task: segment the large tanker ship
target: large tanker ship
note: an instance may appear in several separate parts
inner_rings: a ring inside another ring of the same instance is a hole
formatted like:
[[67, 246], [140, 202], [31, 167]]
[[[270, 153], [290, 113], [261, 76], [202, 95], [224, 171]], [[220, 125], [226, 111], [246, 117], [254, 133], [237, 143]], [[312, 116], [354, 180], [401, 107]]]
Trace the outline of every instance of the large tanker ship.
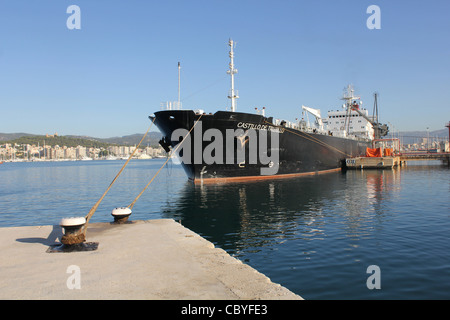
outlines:
[[[314, 174], [340, 170], [346, 158], [364, 154], [367, 147], [372, 147], [372, 140], [388, 134], [387, 125], [380, 125], [374, 116], [369, 116], [368, 110], [363, 108], [359, 97], [355, 96], [352, 86], [347, 87], [343, 97], [344, 103], [341, 110], [329, 111], [327, 118], [322, 118], [319, 110], [302, 106], [302, 118], [294, 122], [266, 117], [264, 108], [253, 113], [236, 112], [236, 101], [238, 97], [234, 88], [234, 74], [238, 73], [234, 66], [234, 42], [229, 39], [230, 53], [230, 61], [228, 73], [231, 77], [231, 89], [228, 97], [231, 101], [231, 111], [218, 111], [213, 114], [207, 114], [200, 110], [165, 110], [156, 112], [150, 117], [163, 135], [160, 143], [167, 152], [176, 153], [189, 179], [197, 183], [239, 181], [286, 178], [310, 174]], [[313, 121], [309, 121], [310, 116]]]

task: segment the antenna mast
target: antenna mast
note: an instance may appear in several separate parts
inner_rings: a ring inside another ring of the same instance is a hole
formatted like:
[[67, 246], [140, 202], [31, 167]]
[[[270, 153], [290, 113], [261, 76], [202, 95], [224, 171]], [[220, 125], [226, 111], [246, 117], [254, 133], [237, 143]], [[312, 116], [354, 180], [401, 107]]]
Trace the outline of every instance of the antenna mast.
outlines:
[[378, 94], [376, 91], [374, 94], [374, 106], [373, 115], [372, 117], [377, 124], [378, 122], [378, 111], [377, 98]]
[[236, 107], [236, 103], [235, 99], [239, 98], [239, 97], [236, 93], [235, 95], [234, 84], [234, 76], [238, 71], [234, 67], [234, 55], [233, 48], [235, 44], [234, 43], [232, 39], [229, 39], [229, 41], [228, 45], [230, 46], [230, 50], [229, 55], [230, 59], [229, 70], [226, 72], [231, 75], [231, 91], [229, 96], [227, 97], [231, 99], [231, 111], [235, 113]]
[[180, 68], [181, 70], [180, 62], [178, 62], [178, 109], [182, 109], [180, 107]]
[[345, 101], [345, 107], [347, 112], [346, 115], [345, 119], [344, 128], [347, 127], [347, 132], [349, 132], [350, 122], [350, 117], [352, 109], [352, 100], [356, 100], [361, 98], [357, 96], [354, 96], [354, 90], [353, 85], [349, 85], [344, 89], [344, 93], [342, 98], [340, 99]]

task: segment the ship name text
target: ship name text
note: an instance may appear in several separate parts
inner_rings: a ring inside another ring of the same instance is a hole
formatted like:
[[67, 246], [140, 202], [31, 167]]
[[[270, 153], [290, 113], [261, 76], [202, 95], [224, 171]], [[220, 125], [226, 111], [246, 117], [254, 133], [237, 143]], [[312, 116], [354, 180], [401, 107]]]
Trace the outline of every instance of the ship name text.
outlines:
[[282, 133], [284, 132], [284, 128], [280, 128], [272, 126], [261, 124], [257, 124], [245, 122], [240, 122], [237, 124], [237, 128], [247, 129], [260, 130], [265, 130], [275, 132]]

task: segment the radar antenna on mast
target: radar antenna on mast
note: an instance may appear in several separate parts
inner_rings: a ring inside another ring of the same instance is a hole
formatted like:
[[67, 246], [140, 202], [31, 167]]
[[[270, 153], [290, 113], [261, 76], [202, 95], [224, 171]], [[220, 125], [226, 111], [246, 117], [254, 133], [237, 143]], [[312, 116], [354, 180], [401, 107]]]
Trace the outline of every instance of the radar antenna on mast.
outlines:
[[228, 46], [229, 44], [230, 48], [229, 57], [230, 57], [229, 70], [226, 72], [231, 75], [231, 89], [230, 94], [227, 98], [231, 99], [231, 111], [234, 112], [236, 111], [236, 103], [235, 99], [240, 98], [237, 94], [234, 89], [234, 76], [238, 71], [238, 70], [234, 68], [234, 54], [233, 49], [235, 45], [235, 44], [232, 39], [229, 39]]
[[349, 85], [344, 89], [344, 93], [342, 98], [340, 99], [346, 101], [346, 107], [350, 106], [351, 105], [353, 100], [358, 100], [361, 98], [358, 96], [354, 96], [354, 90], [353, 85]]

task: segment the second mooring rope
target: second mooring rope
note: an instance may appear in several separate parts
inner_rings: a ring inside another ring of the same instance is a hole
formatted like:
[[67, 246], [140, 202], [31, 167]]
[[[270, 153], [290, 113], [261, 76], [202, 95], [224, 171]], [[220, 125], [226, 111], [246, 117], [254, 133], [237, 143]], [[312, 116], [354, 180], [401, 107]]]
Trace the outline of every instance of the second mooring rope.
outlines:
[[[128, 208], [132, 209], [134, 205], [148, 187], [153, 181], [163, 168], [168, 162], [171, 158], [169, 157], [167, 157], [167, 159], [148, 183], [139, 194], [128, 207]], [[175, 153], [184, 141], [188, 135], [189, 135], [196, 125], [200, 120], [203, 114], [200, 114], [200, 116], [189, 131], [184, 137], [182, 140], [173, 151]]]
[[117, 179], [125, 168], [133, 156], [148, 133], [154, 122], [156, 118], [154, 118], [150, 126], [147, 131], [142, 138], [139, 143], [134, 150], [127, 160], [118, 173], [112, 181], [109, 186], [101, 197], [90, 210], [86, 217], [85, 216], [86, 222], [83, 228], [83, 234], [86, 235], [87, 226], [89, 221], [97, 209], [101, 202], [108, 192]]

